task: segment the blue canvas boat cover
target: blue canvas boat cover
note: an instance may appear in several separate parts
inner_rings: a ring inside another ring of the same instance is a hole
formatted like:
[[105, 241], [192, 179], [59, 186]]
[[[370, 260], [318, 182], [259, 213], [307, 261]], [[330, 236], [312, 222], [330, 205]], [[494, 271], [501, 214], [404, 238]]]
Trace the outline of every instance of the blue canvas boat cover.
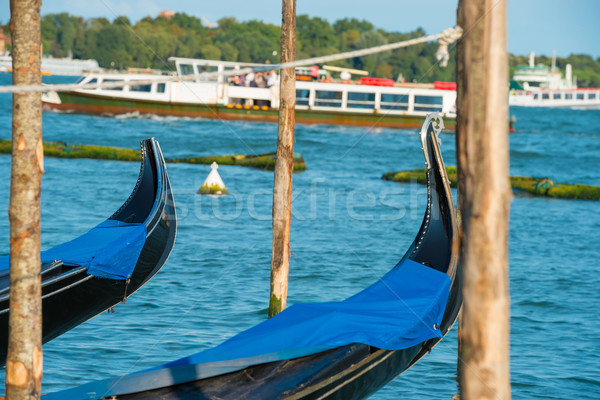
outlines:
[[[146, 239], [146, 229], [144, 224], [136, 223], [126, 223], [114, 220], [106, 220], [83, 235], [71, 241], [64, 243], [45, 251], [41, 252], [41, 263], [50, 263], [56, 260], [61, 260], [65, 263], [81, 265], [87, 268], [87, 272], [95, 277], [124, 280], [130, 277], [134, 269]], [[9, 270], [9, 256], [0, 258], [0, 270]]]
[[116, 395], [137, 392], [210, 377], [243, 369], [249, 366], [300, 357], [354, 343], [361, 343], [388, 350], [398, 350], [407, 348], [433, 338], [443, 336], [439, 329], [447, 301], [451, 282], [448, 275], [410, 260], [405, 260], [367, 289], [343, 301], [293, 305], [279, 314], [235, 336], [216, 347], [148, 370], [117, 378], [94, 382], [46, 396], [47, 400], [65, 398], [97, 399], [109, 394]]
[[435, 337], [442, 337], [441, 331], [435, 326], [441, 324], [449, 292], [450, 282], [448, 275], [410, 260], [406, 260], [365, 290], [341, 302], [310, 303], [293, 305], [278, 315], [235, 336], [216, 347], [155, 368], [156, 369], [187, 364], [196, 364], [252, 357], [264, 354], [278, 352], [284, 360], [286, 351], [308, 350], [309, 354], [354, 343], [361, 343], [388, 350], [404, 349]]

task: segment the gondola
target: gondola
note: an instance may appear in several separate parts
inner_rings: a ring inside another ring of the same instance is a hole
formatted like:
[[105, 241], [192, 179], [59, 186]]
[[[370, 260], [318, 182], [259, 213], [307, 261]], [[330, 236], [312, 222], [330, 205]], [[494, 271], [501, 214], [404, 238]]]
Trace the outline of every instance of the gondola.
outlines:
[[246, 399], [359, 399], [368, 396], [409, 368], [432, 349], [448, 332], [456, 320], [462, 301], [460, 291], [461, 275], [454, 243], [456, 236], [456, 218], [448, 180], [440, 152], [437, 136], [444, 126], [440, 115], [431, 114], [427, 118], [420, 133], [427, 167], [428, 193], [427, 209], [418, 234], [406, 253], [395, 267], [370, 287], [341, 302], [298, 304], [211, 349], [155, 368], [116, 378], [93, 382], [45, 396], [45, 400], [64, 399]]
[[[91, 318], [123, 301], [157, 273], [166, 261], [173, 247], [176, 233], [176, 218], [172, 194], [164, 160], [158, 142], [153, 138], [141, 142], [141, 169], [135, 188], [127, 200], [112, 216], [83, 235], [69, 242], [64, 243], [41, 253], [42, 305], [42, 342], [46, 343]], [[0, 361], [2, 365], [6, 362], [8, 338], [9, 300], [9, 257], [1, 257], [0, 262]]]

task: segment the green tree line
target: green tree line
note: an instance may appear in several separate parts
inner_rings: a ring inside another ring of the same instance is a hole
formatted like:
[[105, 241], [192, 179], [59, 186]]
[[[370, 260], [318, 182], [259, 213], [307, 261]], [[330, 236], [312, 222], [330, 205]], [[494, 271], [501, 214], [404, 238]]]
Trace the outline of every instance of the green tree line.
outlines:
[[[134, 24], [125, 17], [117, 17], [112, 22], [105, 18], [84, 19], [65, 13], [46, 15], [42, 17], [42, 41], [45, 53], [58, 57], [70, 56], [81, 59], [96, 59], [102, 67], [122, 69], [130, 67], [153, 68], [167, 70], [174, 67], [166, 60], [172, 56], [246, 62], [279, 63], [280, 31], [279, 26], [255, 20], [239, 21], [232, 17], [219, 19], [217, 27], [206, 27], [199, 18], [182, 13], [176, 13], [172, 18], [158, 17], [146, 17]], [[391, 32], [376, 28], [372, 23], [364, 20], [344, 18], [331, 23], [322, 18], [299, 15], [297, 19], [297, 59], [301, 59], [353, 50], [420, 37], [426, 34], [422, 28], [407, 33]], [[440, 68], [436, 59], [437, 43], [431, 42], [369, 56], [339, 61], [331, 64], [345, 67], [367, 70], [371, 76], [396, 79], [400, 76], [409, 82], [455, 81], [455, 47], [450, 48], [451, 57], [448, 67]], [[557, 58], [557, 65], [562, 69], [568, 63], [572, 64], [580, 86], [600, 86], [600, 59], [595, 60], [587, 55], [572, 55], [567, 58]], [[509, 66], [512, 72], [517, 64], [526, 64], [526, 56], [511, 56]], [[537, 57], [538, 62], [549, 64], [548, 57]]]

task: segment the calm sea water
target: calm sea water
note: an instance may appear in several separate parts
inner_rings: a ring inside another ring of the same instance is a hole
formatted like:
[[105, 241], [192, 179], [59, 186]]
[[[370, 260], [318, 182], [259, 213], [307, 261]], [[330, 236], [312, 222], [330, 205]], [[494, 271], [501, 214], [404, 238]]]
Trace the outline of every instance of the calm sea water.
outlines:
[[[266, 318], [271, 241], [270, 224], [272, 173], [258, 170], [223, 166], [218, 169], [232, 195], [215, 199], [195, 194], [210, 170], [209, 166], [170, 164], [168, 168], [178, 210], [179, 230], [174, 251], [160, 273], [112, 314], [102, 314], [44, 346], [44, 392], [50, 392], [102, 378], [126, 374], [209, 348]], [[384, 182], [380, 178], [384, 172], [422, 167], [423, 159], [416, 131], [323, 126], [297, 126], [295, 150], [303, 155], [310, 170], [294, 176], [289, 303], [340, 300], [371, 284], [398, 261], [418, 230], [424, 210], [426, 196], [425, 187]], [[600, 202], [547, 199], [516, 195], [511, 206], [510, 251], [511, 333], [511, 378], [514, 399], [600, 399], [600, 332], [597, 326], [600, 309]], [[166, 157], [275, 151], [277, 128], [272, 124], [160, 118], [106, 118], [91, 116], [45, 113], [43, 117], [44, 140], [136, 148], [142, 138], [157, 137]], [[510, 136], [512, 175], [547, 176], [556, 181], [600, 185], [600, 111], [513, 109], [519, 131]], [[136, 182], [138, 163], [47, 158], [42, 200], [42, 244], [45, 249], [76, 237], [112, 214], [126, 199]], [[452, 398], [456, 393], [456, 329], [416, 366], [378, 392], [373, 398]], [[0, 156], [0, 255], [8, 252], [8, 204], [10, 157]], [[0, 138], [11, 138], [11, 99], [5, 95], [0, 97]], [[442, 134], [442, 150], [447, 165], [455, 165], [454, 133]], [[0, 84], [9, 84], [10, 75], [0, 74]]]

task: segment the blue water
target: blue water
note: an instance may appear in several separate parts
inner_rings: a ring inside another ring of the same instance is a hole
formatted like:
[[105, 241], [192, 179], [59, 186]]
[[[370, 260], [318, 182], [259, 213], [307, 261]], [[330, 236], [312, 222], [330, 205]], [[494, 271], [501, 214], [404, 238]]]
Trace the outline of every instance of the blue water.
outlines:
[[[162, 271], [124, 304], [116, 306], [116, 314], [104, 313], [44, 346], [44, 393], [70, 387], [92, 380], [130, 373], [206, 349], [265, 319], [269, 290], [272, 173], [253, 169], [223, 166], [218, 169], [232, 195], [215, 199], [195, 194], [210, 170], [209, 166], [170, 164], [168, 168], [177, 206], [179, 229], [174, 251]], [[351, 127], [297, 126], [295, 150], [303, 155], [310, 170], [294, 176], [294, 196], [291, 241], [292, 254], [288, 303], [341, 300], [374, 282], [399, 260], [419, 228], [425, 205], [425, 187], [381, 181], [380, 176], [387, 171], [418, 168], [424, 163], [416, 130], [363, 129]], [[511, 205], [510, 256], [511, 325], [511, 376], [514, 399], [600, 399], [600, 332], [597, 326], [600, 309], [600, 202], [547, 199], [516, 195]], [[272, 124], [176, 119], [105, 118], [92, 116], [45, 113], [43, 117], [43, 139], [135, 148], [141, 139], [153, 136], [159, 140], [166, 157], [275, 151], [277, 128]], [[555, 181], [600, 185], [600, 111], [514, 109], [518, 132], [510, 135], [512, 175], [548, 176]], [[135, 184], [139, 167], [136, 163], [46, 158], [43, 184], [42, 207], [42, 246], [46, 248], [77, 237], [110, 215], [124, 202]], [[373, 398], [452, 398], [456, 393], [456, 329], [416, 366], [378, 392]], [[8, 202], [10, 157], [0, 156], [0, 255], [8, 253]], [[11, 96], [0, 96], [0, 138], [11, 138]], [[454, 133], [442, 134], [442, 152], [448, 165], [455, 165]], [[10, 75], [0, 74], [0, 84], [9, 84]]]

